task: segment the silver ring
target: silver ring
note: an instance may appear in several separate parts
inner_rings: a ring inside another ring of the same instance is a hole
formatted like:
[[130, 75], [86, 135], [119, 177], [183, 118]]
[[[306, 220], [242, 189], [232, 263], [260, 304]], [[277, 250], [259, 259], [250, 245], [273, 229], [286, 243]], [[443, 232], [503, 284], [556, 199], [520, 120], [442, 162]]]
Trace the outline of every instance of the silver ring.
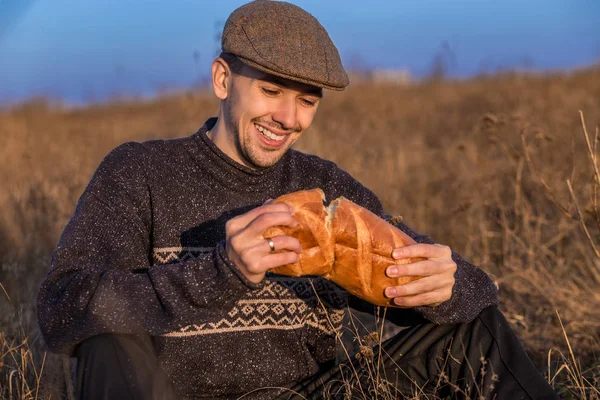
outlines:
[[273, 252], [275, 251], [275, 245], [272, 239], [270, 238], [268, 238], [266, 239], [268, 243], [272, 253]]

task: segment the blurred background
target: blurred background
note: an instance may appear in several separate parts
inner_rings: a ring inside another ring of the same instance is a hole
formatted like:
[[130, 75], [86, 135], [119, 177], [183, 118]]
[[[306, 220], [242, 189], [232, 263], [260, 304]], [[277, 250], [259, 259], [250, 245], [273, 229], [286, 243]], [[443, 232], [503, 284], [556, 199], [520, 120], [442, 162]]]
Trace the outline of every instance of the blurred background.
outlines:
[[[177, 1], [137, 0], [74, 1], [66, 0], [0, 0], [0, 104], [10, 104], [35, 96], [47, 96], [71, 104], [104, 101], [112, 97], [134, 96], [146, 97], [173, 90], [205, 86], [210, 65], [220, 48], [220, 32], [230, 12], [242, 4], [244, 0], [181, 0]], [[540, 72], [589, 66], [600, 59], [600, 2], [596, 0], [502, 0], [425, 0], [419, 1], [297, 0], [297, 4], [316, 16], [327, 29], [338, 47], [345, 65], [356, 72], [383, 70], [385, 76], [400, 79], [421, 79], [433, 74], [462, 78], [512, 69]]]
[[[401, 215], [406, 224], [454, 250], [492, 275], [498, 285], [502, 310], [547, 381], [566, 399], [600, 399], [600, 174], [598, 147], [600, 116], [600, 0], [455, 0], [386, 1], [296, 0], [298, 4], [316, 16], [329, 31], [351, 76], [351, 87], [340, 93], [326, 92], [312, 126], [296, 144], [296, 149], [332, 160], [375, 192], [391, 215]], [[242, 1], [160, 0], [0, 0], [0, 207], [0, 399], [73, 399], [73, 358], [47, 352], [37, 326], [34, 298], [48, 270], [52, 251], [95, 169], [109, 151], [124, 142], [192, 136], [208, 117], [216, 115], [219, 105], [208, 87], [208, 70], [219, 49], [219, 37], [226, 18]]]

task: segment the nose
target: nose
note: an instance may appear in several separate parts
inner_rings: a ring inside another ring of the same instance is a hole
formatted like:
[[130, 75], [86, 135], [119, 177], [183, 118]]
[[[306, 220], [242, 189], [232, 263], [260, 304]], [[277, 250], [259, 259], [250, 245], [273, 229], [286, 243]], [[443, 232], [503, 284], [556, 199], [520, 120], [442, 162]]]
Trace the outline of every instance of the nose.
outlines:
[[273, 121], [281, 124], [283, 129], [290, 130], [295, 128], [297, 124], [297, 107], [295, 98], [283, 98], [278, 103], [277, 107], [275, 111], [272, 115]]

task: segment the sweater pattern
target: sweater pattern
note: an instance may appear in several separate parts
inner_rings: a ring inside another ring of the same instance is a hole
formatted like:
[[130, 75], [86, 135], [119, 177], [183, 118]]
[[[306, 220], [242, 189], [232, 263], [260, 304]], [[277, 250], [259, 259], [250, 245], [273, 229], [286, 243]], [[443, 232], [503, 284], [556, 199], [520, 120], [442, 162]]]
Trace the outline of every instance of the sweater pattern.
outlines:
[[[266, 329], [285, 330], [302, 329], [306, 327], [312, 327], [329, 336], [334, 336], [341, 327], [348, 301], [347, 292], [324, 278], [308, 277], [294, 278], [269, 274], [263, 287], [252, 291], [236, 302], [232, 308], [218, 317], [205, 322], [191, 324], [162, 335], [169, 337], [182, 337]], [[174, 246], [176, 247], [156, 248], [153, 252], [156, 265], [190, 260], [211, 254], [212, 248]]]

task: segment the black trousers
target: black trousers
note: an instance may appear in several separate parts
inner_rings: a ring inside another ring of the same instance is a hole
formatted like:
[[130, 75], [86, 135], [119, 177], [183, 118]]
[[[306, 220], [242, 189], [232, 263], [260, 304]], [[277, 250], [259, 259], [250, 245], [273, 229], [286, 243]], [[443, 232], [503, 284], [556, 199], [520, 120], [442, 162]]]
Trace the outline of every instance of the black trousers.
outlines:
[[[379, 391], [379, 398], [415, 398], [432, 394], [441, 399], [555, 399], [559, 398], [528, 357], [519, 341], [500, 311], [493, 307], [485, 309], [472, 323], [441, 325], [422, 323], [410, 326], [378, 346], [365, 348], [348, 362], [330, 366], [306, 380], [295, 385], [277, 399], [366, 399], [375, 398], [375, 390]], [[127, 335], [107, 334], [93, 337], [83, 342], [78, 350], [77, 391], [79, 400], [100, 399], [153, 399], [170, 400], [179, 398], [167, 378], [160, 370], [150, 337]], [[386, 392], [388, 397], [382, 397], [381, 392]]]

